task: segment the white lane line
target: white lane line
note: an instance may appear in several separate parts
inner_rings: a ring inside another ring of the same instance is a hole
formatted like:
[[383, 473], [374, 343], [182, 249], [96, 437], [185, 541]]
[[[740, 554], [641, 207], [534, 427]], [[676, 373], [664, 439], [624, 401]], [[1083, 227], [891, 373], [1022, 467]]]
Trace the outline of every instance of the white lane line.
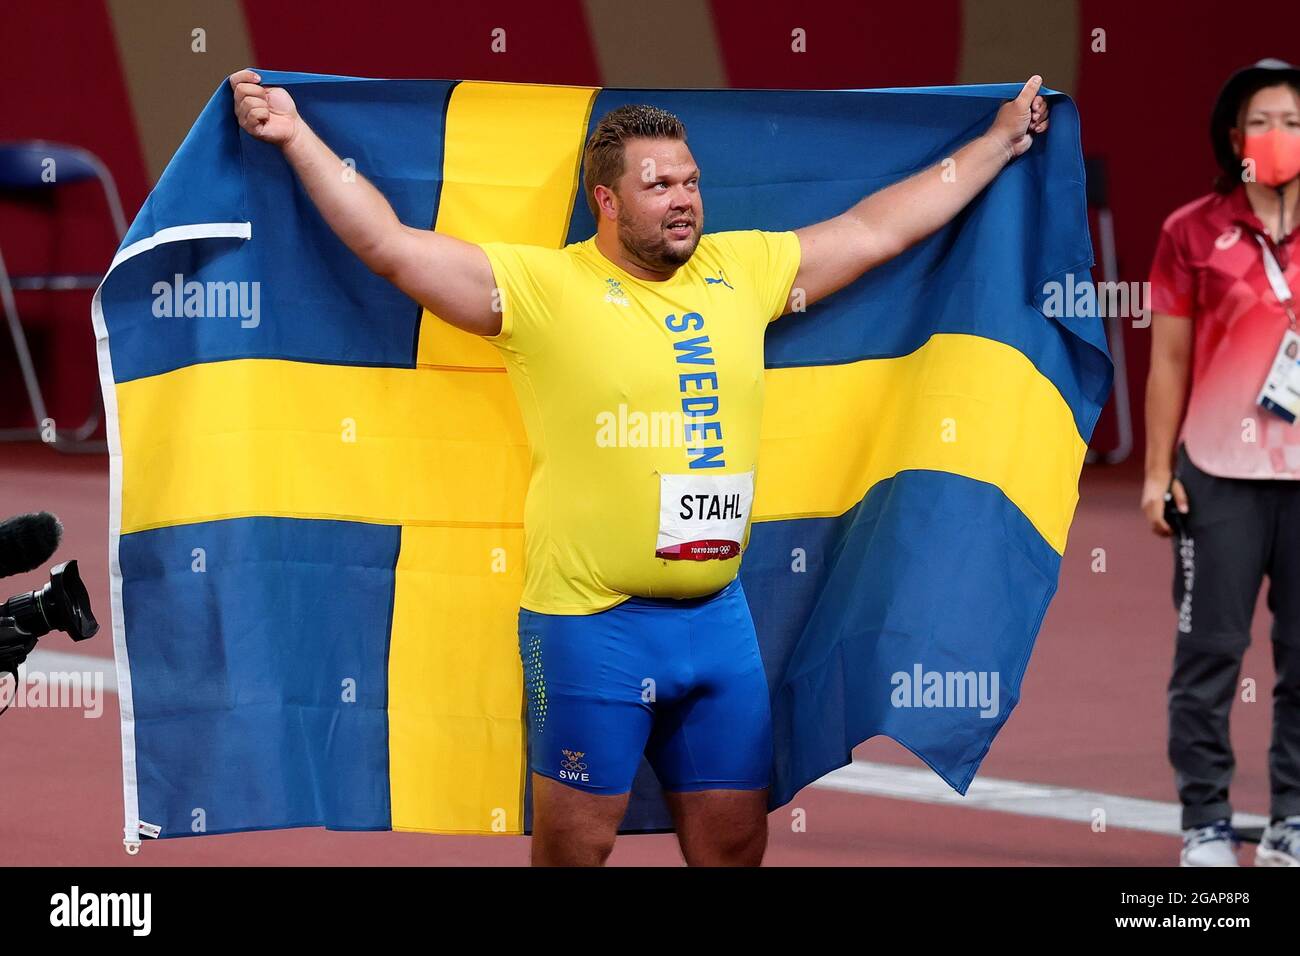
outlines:
[[[1094, 791], [978, 776], [964, 797], [958, 794], [928, 768], [915, 768], [858, 760], [821, 778], [813, 786], [858, 794], [1069, 821], [1090, 827], [1097, 809], [1104, 810], [1106, 826], [1177, 836], [1181, 834], [1179, 804], [1117, 795]], [[1236, 827], [1265, 826], [1269, 820], [1264, 815], [1235, 813], [1233, 821]]]
[[101, 676], [102, 686], [105, 691], [117, 693], [117, 673], [113, 659], [94, 656], [72, 652], [45, 650], [38, 647], [28, 657], [22, 668], [23, 673], [29, 676], [34, 673], [48, 674], [53, 673], [77, 673]]
[[[1181, 835], [1179, 804], [1108, 794], [1102, 792], [977, 776], [965, 797], [959, 795], [929, 769], [857, 760], [816, 781], [815, 787], [851, 793], [1059, 820], [1091, 825], [1095, 810], [1104, 809], [1106, 826], [1174, 836]], [[76, 653], [37, 649], [29, 656], [25, 672], [64, 672], [101, 673], [104, 690], [117, 692], [116, 670], [113, 660]], [[1233, 824], [1240, 827], [1268, 825], [1266, 815], [1236, 813]]]

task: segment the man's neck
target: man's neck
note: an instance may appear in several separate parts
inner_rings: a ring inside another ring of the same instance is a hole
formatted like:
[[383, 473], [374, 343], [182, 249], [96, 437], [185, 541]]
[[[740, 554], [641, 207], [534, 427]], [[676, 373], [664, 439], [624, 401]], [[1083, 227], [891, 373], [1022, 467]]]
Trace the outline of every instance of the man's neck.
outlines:
[[[1285, 235], [1294, 231], [1297, 225], [1297, 214], [1300, 210], [1300, 179], [1294, 179], [1285, 185], [1281, 203], [1277, 188], [1255, 182], [1245, 183], [1246, 194], [1251, 207], [1275, 241], [1280, 241]], [[1280, 215], [1284, 208], [1285, 216]], [[1285, 229], [1279, 230], [1281, 224]]]
[[665, 281], [672, 278], [677, 270], [666, 272], [652, 270], [630, 258], [615, 234], [598, 230], [595, 239], [596, 248], [608, 259], [633, 276], [648, 281]]

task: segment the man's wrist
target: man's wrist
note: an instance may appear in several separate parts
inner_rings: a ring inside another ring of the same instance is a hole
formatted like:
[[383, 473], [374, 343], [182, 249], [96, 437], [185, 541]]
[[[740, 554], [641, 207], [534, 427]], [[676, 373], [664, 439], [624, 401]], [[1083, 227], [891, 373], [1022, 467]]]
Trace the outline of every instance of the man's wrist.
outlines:
[[1014, 157], [1014, 152], [1009, 142], [997, 131], [996, 127], [992, 127], [984, 134], [984, 138], [990, 142], [991, 146], [1002, 159], [1003, 165], [1009, 163]]
[[286, 158], [292, 161], [294, 152], [301, 152], [304, 147], [308, 131], [305, 123], [299, 115], [295, 119], [294, 130], [291, 135], [280, 147]]

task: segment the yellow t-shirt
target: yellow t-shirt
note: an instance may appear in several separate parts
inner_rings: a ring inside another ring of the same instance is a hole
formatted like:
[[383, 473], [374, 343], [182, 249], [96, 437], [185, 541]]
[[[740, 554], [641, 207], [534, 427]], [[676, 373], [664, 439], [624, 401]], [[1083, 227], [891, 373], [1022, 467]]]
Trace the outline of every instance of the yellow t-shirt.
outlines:
[[597, 249], [593, 238], [558, 249], [496, 242], [484, 243], [501, 297], [502, 330], [487, 339], [500, 349], [522, 413], [533, 456], [525, 510], [525, 580], [521, 606], [542, 614], [589, 614], [615, 606], [631, 596], [685, 598], [712, 594], [735, 578], [747, 539], [764, 388], [763, 344], [766, 325], [783, 312], [801, 260], [795, 233], [750, 230], [703, 234], [692, 258], [667, 281], [646, 281], [627, 273]]

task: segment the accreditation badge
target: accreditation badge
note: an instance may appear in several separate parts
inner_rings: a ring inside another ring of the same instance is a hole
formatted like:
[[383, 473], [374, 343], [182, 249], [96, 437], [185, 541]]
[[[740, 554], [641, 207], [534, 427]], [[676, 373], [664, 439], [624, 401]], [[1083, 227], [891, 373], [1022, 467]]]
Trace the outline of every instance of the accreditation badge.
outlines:
[[660, 511], [655, 557], [678, 560], [695, 560], [728, 559], [738, 556], [751, 511], [753, 498], [754, 471], [740, 474], [722, 475], [686, 474], [661, 474]]
[[1266, 410], [1289, 423], [1294, 423], [1300, 411], [1300, 334], [1289, 328], [1283, 336], [1266, 380], [1257, 399], [1257, 403]]

